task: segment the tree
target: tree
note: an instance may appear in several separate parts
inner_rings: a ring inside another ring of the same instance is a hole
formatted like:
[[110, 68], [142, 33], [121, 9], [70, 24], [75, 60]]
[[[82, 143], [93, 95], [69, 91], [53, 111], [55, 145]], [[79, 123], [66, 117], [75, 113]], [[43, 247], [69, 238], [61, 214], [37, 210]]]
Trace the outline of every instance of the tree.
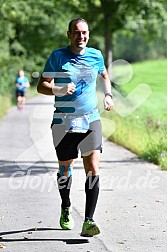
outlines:
[[0, 21], [0, 82], [0, 94], [8, 93], [13, 86], [15, 76], [21, 67], [25, 70], [27, 75], [31, 78], [31, 74], [35, 71], [41, 72], [46, 59], [51, 51], [65, 41], [66, 37], [64, 31], [66, 28], [65, 18], [68, 18], [68, 14], [64, 12], [65, 8], [61, 3], [61, 1], [51, 0], [52, 1], [39, 0], [35, 2], [32, 0], [5, 0], [7, 1], [0, 0], [0, 6], [1, 4], [0, 13], [1, 18]]
[[142, 29], [144, 34], [149, 34], [149, 36], [156, 35], [155, 32], [156, 30], [154, 26], [158, 21], [162, 22], [164, 20], [166, 11], [165, 10], [165, 1], [161, 0], [145, 0], [147, 1], [140, 0], [136, 1], [132, 0], [88, 0], [81, 4], [80, 8], [78, 8], [79, 4], [79, 0], [71, 0], [70, 4], [72, 6], [71, 10], [84, 17], [91, 23], [93, 34], [97, 35], [100, 34], [104, 36], [104, 44], [105, 62], [108, 67], [112, 61], [113, 47], [114, 34], [118, 31], [124, 29], [128, 29], [134, 32], [138, 29]]
[[22, 55], [29, 57], [35, 54], [37, 55], [41, 55], [41, 57], [46, 57], [50, 51], [52, 47], [60, 46], [60, 41], [64, 41], [66, 36], [63, 29], [66, 29], [66, 23], [63, 21], [69, 16], [65, 11], [65, 7], [60, 0], [53, 0], [49, 1], [41, 0], [36, 1], [32, 0], [22, 0], [18, 1], [14, 0], [8, 0], [4, 1], [0, 0], [1, 4], [0, 14], [1, 16], [0, 26], [1, 32], [1, 40], [8, 44], [9, 55], [21, 56]]
[[[12, 69], [16, 69], [23, 67], [29, 74], [42, 68], [44, 63], [50, 52], [56, 48], [64, 46], [67, 42], [66, 31], [69, 20], [78, 16], [87, 19], [90, 25], [90, 32], [94, 35], [90, 37], [90, 44], [100, 49], [104, 52], [107, 67], [112, 61], [112, 57], [114, 49], [115, 37], [118, 31], [122, 31], [128, 34], [138, 31], [143, 34], [149, 41], [157, 36], [157, 29], [160, 34], [159, 24], [157, 20], [163, 21], [165, 10], [165, 6], [166, 0], [137, 0], [87, 0], [83, 1], [75, 0], [49, 0], [51, 1], [40, 0], [36, 1], [32, 0], [0, 0], [0, 17], [0, 55], [1, 83], [7, 87], [9, 86], [7, 82], [11, 82], [13, 75]], [[1, 84], [0, 90], [5, 90]], [[166, 35], [162, 36], [165, 40]], [[165, 32], [166, 26], [163, 27]]]

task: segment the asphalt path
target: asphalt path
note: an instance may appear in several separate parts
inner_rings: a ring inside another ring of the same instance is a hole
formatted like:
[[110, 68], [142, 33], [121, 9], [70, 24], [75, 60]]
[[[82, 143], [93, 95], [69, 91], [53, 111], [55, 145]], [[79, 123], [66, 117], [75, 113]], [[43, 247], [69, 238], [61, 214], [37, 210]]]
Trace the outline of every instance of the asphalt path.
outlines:
[[75, 222], [75, 228], [70, 231], [61, 230], [59, 225], [60, 207], [60, 198], [57, 187], [56, 176], [58, 165], [52, 141], [50, 126], [53, 110], [53, 97], [40, 95], [28, 101], [23, 111], [19, 112], [16, 107], [13, 107], [0, 123], [0, 250], [7, 252], [35, 252], [35, 251], [90, 252], [110, 251], [117, 252], [158, 252], [167, 251], [167, 174], [154, 165], [137, 158], [136, 155], [121, 147], [110, 142], [106, 139], [103, 140], [104, 148], [101, 158], [100, 167], [100, 194], [94, 218], [101, 230], [101, 234], [92, 238], [85, 238], [80, 236], [84, 215], [85, 195], [84, 191], [85, 175], [83, 170], [82, 159], [79, 157], [75, 162], [75, 166], [73, 174], [73, 182], [71, 192], [71, 197], [73, 208], [73, 215]]

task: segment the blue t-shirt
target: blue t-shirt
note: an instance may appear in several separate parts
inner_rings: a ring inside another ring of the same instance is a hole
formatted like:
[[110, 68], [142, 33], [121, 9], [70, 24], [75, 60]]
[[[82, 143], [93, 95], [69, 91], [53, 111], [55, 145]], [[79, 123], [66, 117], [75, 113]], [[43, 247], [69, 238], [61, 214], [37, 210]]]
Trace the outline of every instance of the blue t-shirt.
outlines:
[[[77, 55], [72, 53], [69, 46], [53, 51], [46, 63], [43, 73], [43, 77], [49, 77], [54, 78], [54, 84], [57, 86], [64, 86], [68, 83], [73, 82], [76, 86], [76, 91], [71, 95], [55, 96], [55, 106], [58, 111], [64, 113], [71, 113], [75, 115], [81, 115], [90, 113], [91, 121], [96, 120], [100, 118], [98, 110], [94, 109], [98, 106], [97, 105], [96, 84], [97, 74], [101, 74], [105, 69], [103, 56], [99, 50], [93, 48], [87, 47], [85, 49], [85, 53], [81, 55]], [[89, 112], [93, 111], [93, 113]]]
[[16, 87], [17, 92], [18, 91], [21, 91], [26, 92], [26, 88], [27, 89], [25, 85], [25, 83], [29, 82], [28, 81], [28, 79], [25, 75], [24, 77], [16, 77], [16, 78], [15, 82], [20, 85], [18, 86], [20, 87]]

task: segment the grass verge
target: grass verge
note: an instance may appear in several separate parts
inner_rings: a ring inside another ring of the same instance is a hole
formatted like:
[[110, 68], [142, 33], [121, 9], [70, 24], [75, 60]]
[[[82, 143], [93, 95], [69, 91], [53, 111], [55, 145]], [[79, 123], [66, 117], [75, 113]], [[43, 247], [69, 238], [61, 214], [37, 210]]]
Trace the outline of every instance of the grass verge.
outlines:
[[[16, 91], [12, 90], [14, 92], [12, 92], [7, 95], [0, 95], [0, 120], [2, 120], [2, 118], [6, 115], [8, 111], [12, 106], [16, 106], [16, 103], [15, 92]], [[31, 86], [31, 88], [27, 90], [26, 97], [28, 99], [36, 95], [37, 95], [36, 87]]]
[[[156, 61], [149, 61], [133, 64], [132, 63], [133, 71], [133, 77], [127, 84], [121, 85], [115, 85], [115, 89], [113, 88], [115, 107], [115, 111], [102, 113], [103, 133], [106, 136], [112, 141], [117, 143], [125, 147], [138, 155], [139, 157], [159, 165], [162, 169], [167, 170], [167, 101], [166, 97], [167, 91], [167, 60], [160, 60]], [[144, 83], [150, 88], [151, 92], [147, 99], [143, 102], [142, 99], [145, 94], [141, 92], [139, 84]], [[106, 123], [106, 119], [111, 122], [111, 126]], [[114, 122], [115, 130], [112, 126]], [[136, 103], [139, 105], [135, 108]], [[138, 104], [142, 101], [140, 105]]]

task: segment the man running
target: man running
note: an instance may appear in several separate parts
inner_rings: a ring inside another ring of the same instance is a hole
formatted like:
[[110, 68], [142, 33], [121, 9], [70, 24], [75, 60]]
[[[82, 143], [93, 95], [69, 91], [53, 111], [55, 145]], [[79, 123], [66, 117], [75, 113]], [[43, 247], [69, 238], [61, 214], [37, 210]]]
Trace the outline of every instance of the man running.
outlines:
[[[53, 51], [47, 61], [37, 87], [38, 92], [47, 95], [55, 95], [55, 110], [52, 123], [52, 130], [53, 140], [59, 163], [59, 170], [57, 176], [59, 190], [62, 202], [61, 207], [60, 226], [64, 229], [73, 229], [74, 225], [74, 221], [72, 217], [72, 211], [70, 197], [70, 190], [72, 179], [74, 161], [78, 156], [78, 150], [81, 151], [86, 177], [85, 178], [85, 192], [86, 196], [85, 217], [82, 227], [81, 236], [93, 236], [99, 234], [100, 230], [93, 218], [99, 193], [99, 166], [100, 154], [102, 151], [102, 137], [100, 117], [99, 111], [97, 107], [96, 82], [98, 73], [103, 77], [104, 93], [104, 100], [105, 108], [108, 112], [112, 109], [113, 105], [111, 90], [111, 85], [104, 63], [103, 56], [99, 50], [86, 46], [89, 39], [89, 31], [87, 21], [81, 18], [70, 21], [67, 33], [70, 45]], [[50, 82], [54, 79], [54, 85]]]
[[23, 70], [19, 70], [18, 75], [16, 78], [15, 82], [16, 88], [16, 92], [17, 104], [18, 110], [22, 110], [25, 103], [25, 98], [26, 100], [25, 96], [27, 88], [31, 86], [30, 85], [28, 78], [24, 75], [24, 71]]

